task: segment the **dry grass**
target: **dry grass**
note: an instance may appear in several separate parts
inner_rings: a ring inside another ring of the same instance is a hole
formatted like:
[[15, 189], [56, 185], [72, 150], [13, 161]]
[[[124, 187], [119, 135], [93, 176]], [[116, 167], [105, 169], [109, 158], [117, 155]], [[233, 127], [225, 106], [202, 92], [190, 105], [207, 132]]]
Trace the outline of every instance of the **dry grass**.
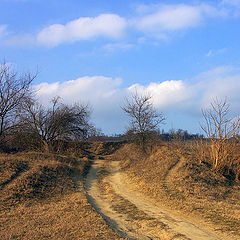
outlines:
[[121, 142], [94, 142], [90, 144], [89, 150], [92, 152], [94, 152], [95, 155], [109, 155], [113, 153], [123, 145], [123, 143]]
[[86, 157], [81, 159], [59, 155], [35, 153], [26, 153], [22, 154], [8, 155], [0, 154], [0, 239], [121, 239], [120, 236], [107, 226], [104, 220], [94, 210], [88, 202], [86, 198], [83, 186], [83, 175], [89, 160]]
[[121, 164], [127, 173], [129, 177], [131, 185], [148, 196], [152, 196], [156, 201], [169, 207], [169, 208], [178, 210], [188, 216], [205, 221], [210, 227], [227, 235], [231, 234], [240, 237], [240, 185], [235, 183], [231, 182], [221, 175], [213, 172], [208, 163], [199, 161], [191, 148], [187, 148], [176, 144], [170, 144], [168, 145], [156, 147], [151, 154], [145, 156], [133, 145], [126, 145], [115, 153], [115, 157], [122, 160]]

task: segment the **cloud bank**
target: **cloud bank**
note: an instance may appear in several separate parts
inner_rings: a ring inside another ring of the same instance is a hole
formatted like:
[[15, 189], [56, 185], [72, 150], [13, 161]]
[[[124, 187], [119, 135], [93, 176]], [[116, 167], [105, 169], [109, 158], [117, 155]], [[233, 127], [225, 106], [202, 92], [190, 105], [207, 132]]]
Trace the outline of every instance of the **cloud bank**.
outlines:
[[[191, 79], [179, 80], [169, 80], [161, 82], [152, 82], [145, 86], [137, 83], [125, 88], [121, 87], [122, 80], [118, 78], [114, 78], [101, 76], [83, 77], [73, 80], [64, 82], [46, 83], [41, 83], [33, 87], [38, 90], [37, 94], [41, 102], [45, 104], [54, 96], [60, 96], [64, 102], [70, 103], [77, 102], [82, 102], [89, 103], [93, 109], [93, 119], [99, 127], [103, 127], [103, 130], [108, 133], [116, 131], [116, 129], [123, 131], [127, 124], [127, 120], [121, 109], [125, 101], [125, 97], [137, 90], [138, 93], [149, 93], [153, 98], [153, 103], [158, 110], [163, 112], [167, 115], [173, 112], [177, 114], [185, 114], [185, 120], [189, 117], [201, 118], [201, 108], [206, 108], [215, 96], [222, 98], [228, 97], [232, 107], [233, 112], [240, 115], [240, 110], [238, 104], [240, 101], [240, 70], [232, 67], [222, 66], [200, 74]], [[176, 125], [182, 128], [189, 128], [182, 122], [177, 122]]]

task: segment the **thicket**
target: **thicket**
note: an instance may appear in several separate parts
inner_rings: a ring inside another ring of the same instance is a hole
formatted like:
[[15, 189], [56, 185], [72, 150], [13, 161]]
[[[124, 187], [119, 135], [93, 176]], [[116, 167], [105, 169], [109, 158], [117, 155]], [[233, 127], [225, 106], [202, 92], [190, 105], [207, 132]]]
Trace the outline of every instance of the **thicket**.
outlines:
[[4, 63], [0, 65], [0, 149], [5, 152], [19, 151], [24, 150], [38, 150], [47, 152], [50, 151], [59, 151], [66, 142], [74, 142], [83, 140], [96, 133], [94, 126], [90, 122], [90, 116], [91, 112], [89, 105], [79, 104], [68, 105], [61, 103], [60, 98], [56, 97], [46, 106], [41, 105], [35, 98], [35, 93], [31, 87], [31, 84], [38, 74], [27, 73], [20, 74], [14, 70], [12, 66], [4, 62]]
[[206, 136], [206, 140], [200, 140], [199, 145], [200, 160], [204, 160], [209, 159], [211, 163], [213, 170], [228, 176], [231, 175], [235, 175], [235, 180], [238, 181], [240, 176], [240, 146], [239, 142], [240, 122], [240, 117], [230, 117], [230, 106], [226, 99], [222, 99], [215, 98], [212, 102], [209, 109], [202, 110], [202, 113], [204, 118], [204, 122], [201, 126]]

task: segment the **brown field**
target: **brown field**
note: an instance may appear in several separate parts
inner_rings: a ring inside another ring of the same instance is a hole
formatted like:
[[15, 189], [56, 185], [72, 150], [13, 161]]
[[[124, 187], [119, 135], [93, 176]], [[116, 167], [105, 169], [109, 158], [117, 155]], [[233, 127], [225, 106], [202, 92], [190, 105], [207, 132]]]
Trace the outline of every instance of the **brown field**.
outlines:
[[[20, 153], [10, 155], [0, 154], [0, 239], [93, 239], [122, 239], [119, 235], [109, 228], [101, 216], [97, 214], [87, 200], [83, 185], [83, 179], [88, 161], [87, 157], [82, 158], [70, 157], [59, 155], [35, 153]], [[95, 146], [96, 149], [101, 150], [101, 146]]]
[[[146, 196], [146, 200], [150, 196], [154, 204], [159, 204], [175, 211], [177, 215], [182, 216], [190, 221], [207, 227], [223, 236], [233, 239], [240, 239], [240, 185], [228, 180], [223, 176], [212, 171], [210, 164], [206, 162], [200, 162], [194, 148], [182, 144], [172, 143], [159, 145], [149, 151], [149, 154], [144, 154], [133, 144], [126, 144], [108, 157], [102, 157], [113, 153], [122, 144], [100, 143], [86, 143], [77, 157], [69, 152], [68, 156], [57, 154], [46, 154], [33, 152], [12, 154], [0, 154], [0, 239], [93, 239], [123, 239], [120, 235], [109, 227], [104, 220], [94, 209], [87, 200], [84, 188], [85, 175], [89, 167], [90, 159], [98, 159], [109, 165], [112, 160], [119, 160], [122, 168], [128, 177], [124, 183], [131, 189], [137, 190]], [[136, 206], [112, 192], [112, 204], [115, 211], [127, 216], [136, 222], [146, 218], [141, 209], [137, 209]], [[101, 182], [100, 187], [110, 189], [106, 182]]]
[[157, 204], [166, 206], [170, 209], [174, 209], [177, 213], [186, 217], [191, 221], [198, 223], [202, 223], [223, 236], [231, 236], [235, 239], [240, 239], [240, 185], [228, 180], [223, 176], [212, 171], [209, 163], [205, 162], [200, 163], [199, 159], [197, 159], [196, 151], [192, 147], [171, 143], [160, 146], [153, 149], [150, 154], [144, 155], [134, 144], [127, 144], [115, 153], [115, 159], [121, 161], [121, 166], [128, 177], [128, 186], [152, 198]]

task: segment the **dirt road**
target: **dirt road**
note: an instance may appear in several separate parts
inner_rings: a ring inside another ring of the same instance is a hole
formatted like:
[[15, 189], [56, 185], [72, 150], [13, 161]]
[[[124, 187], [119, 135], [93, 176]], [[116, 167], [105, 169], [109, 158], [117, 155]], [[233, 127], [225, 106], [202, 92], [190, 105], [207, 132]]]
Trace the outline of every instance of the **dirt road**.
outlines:
[[111, 227], [120, 233], [125, 237], [129, 239], [138, 239], [142, 240], [149, 239], [167, 239], [185, 240], [189, 239], [196, 240], [216, 240], [222, 238], [216, 237], [214, 233], [191, 221], [184, 219], [175, 212], [155, 204], [138, 192], [135, 191], [128, 188], [127, 181], [127, 176], [119, 168], [119, 162], [115, 161], [96, 160], [92, 166], [87, 176], [85, 186], [88, 198], [91, 203], [95, 208], [104, 218]]

